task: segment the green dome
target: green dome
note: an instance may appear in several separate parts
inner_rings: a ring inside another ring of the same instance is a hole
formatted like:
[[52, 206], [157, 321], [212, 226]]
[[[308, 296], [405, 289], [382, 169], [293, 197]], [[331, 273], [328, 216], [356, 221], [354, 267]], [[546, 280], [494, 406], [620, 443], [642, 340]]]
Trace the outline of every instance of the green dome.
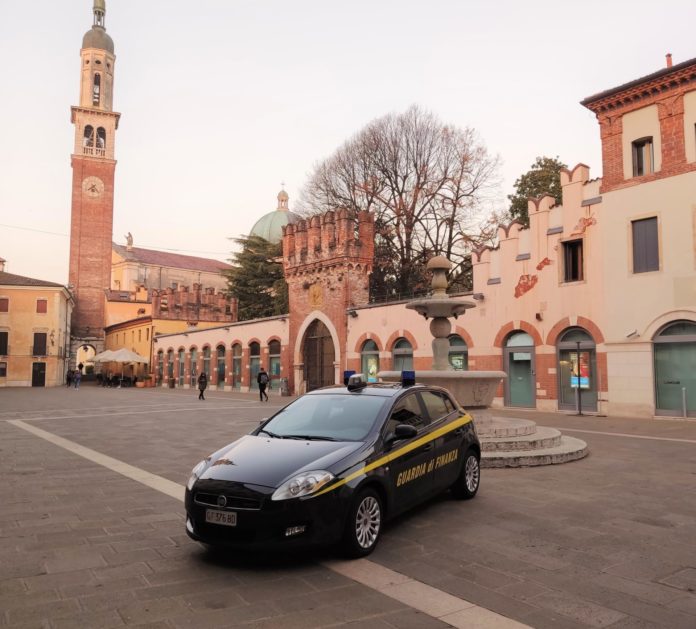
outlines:
[[251, 236], [257, 236], [273, 243], [279, 243], [282, 238], [282, 229], [285, 225], [296, 223], [299, 219], [297, 215], [288, 210], [288, 204], [289, 196], [283, 189], [277, 196], [278, 200], [278, 206], [276, 210], [265, 215], [258, 220], [253, 227], [250, 233]]
[[275, 243], [279, 243], [282, 238], [282, 227], [290, 223], [294, 223], [298, 220], [295, 214], [286, 210], [276, 210], [265, 215], [258, 220], [253, 227], [250, 235], [261, 237], [270, 242]]

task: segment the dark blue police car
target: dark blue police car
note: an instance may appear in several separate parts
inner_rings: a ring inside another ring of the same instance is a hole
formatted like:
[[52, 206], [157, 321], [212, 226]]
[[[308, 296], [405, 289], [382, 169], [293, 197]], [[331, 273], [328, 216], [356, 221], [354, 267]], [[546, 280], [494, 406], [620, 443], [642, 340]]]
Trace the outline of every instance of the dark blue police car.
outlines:
[[355, 557], [367, 555], [376, 547], [384, 521], [449, 488], [457, 498], [474, 498], [480, 481], [480, 446], [472, 419], [445, 389], [406, 382], [395, 384], [368, 384], [354, 375], [347, 386], [321, 388], [296, 399], [250, 433], [202, 460], [193, 470], [186, 489], [186, 531], [191, 538], [212, 546], [230, 546], [245, 549], [283, 547], [341, 542], [346, 553]]

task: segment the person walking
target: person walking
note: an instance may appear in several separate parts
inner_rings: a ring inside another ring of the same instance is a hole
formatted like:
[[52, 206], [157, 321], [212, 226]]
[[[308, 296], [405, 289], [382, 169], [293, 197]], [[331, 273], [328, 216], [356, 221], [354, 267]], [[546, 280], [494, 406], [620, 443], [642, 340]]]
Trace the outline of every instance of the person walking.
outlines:
[[67, 387], [70, 388], [72, 383], [73, 373], [72, 369], [68, 369], [67, 372], [66, 377]]
[[199, 397], [197, 398], [200, 400], [205, 400], [204, 396], [204, 392], [207, 387], [207, 377], [205, 372], [202, 372], [198, 378]]
[[82, 374], [80, 369], [76, 369], [73, 375], [74, 389], [79, 389], [80, 387], [81, 378]]
[[266, 391], [269, 381], [269, 376], [262, 365], [257, 376], [257, 381], [259, 388], [259, 392], [260, 402], [267, 401], [269, 399]]

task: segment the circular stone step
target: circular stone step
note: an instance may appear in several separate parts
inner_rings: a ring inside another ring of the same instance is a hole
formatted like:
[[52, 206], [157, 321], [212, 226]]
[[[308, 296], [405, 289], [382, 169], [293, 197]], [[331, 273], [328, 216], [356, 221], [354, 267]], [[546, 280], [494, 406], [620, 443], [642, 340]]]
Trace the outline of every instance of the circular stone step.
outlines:
[[483, 452], [502, 451], [537, 450], [551, 448], [559, 446], [561, 442], [562, 435], [560, 431], [551, 427], [536, 426], [536, 430], [533, 434], [511, 437], [493, 438], [484, 436], [480, 439]]
[[587, 443], [574, 437], [562, 436], [560, 445], [553, 447], [534, 450], [517, 450], [508, 452], [496, 451], [482, 453], [481, 468], [523, 467], [547, 465], [564, 463], [580, 459], [588, 455]]
[[493, 417], [488, 421], [479, 421], [478, 423], [474, 417], [474, 421], [478, 434], [480, 438], [487, 438], [492, 437], [496, 438], [505, 437], [515, 437], [534, 434], [537, 428], [535, 422], [527, 419], [516, 418]]

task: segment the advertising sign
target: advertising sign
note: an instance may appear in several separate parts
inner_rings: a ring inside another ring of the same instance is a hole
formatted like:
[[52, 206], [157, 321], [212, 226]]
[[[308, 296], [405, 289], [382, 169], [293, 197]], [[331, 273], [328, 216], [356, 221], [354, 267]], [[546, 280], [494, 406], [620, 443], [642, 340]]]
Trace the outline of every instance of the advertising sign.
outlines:
[[579, 366], [578, 363], [578, 353], [570, 351], [570, 356], [571, 369], [570, 382], [571, 388], [590, 389], [590, 353], [587, 351], [581, 351], [579, 354]]

